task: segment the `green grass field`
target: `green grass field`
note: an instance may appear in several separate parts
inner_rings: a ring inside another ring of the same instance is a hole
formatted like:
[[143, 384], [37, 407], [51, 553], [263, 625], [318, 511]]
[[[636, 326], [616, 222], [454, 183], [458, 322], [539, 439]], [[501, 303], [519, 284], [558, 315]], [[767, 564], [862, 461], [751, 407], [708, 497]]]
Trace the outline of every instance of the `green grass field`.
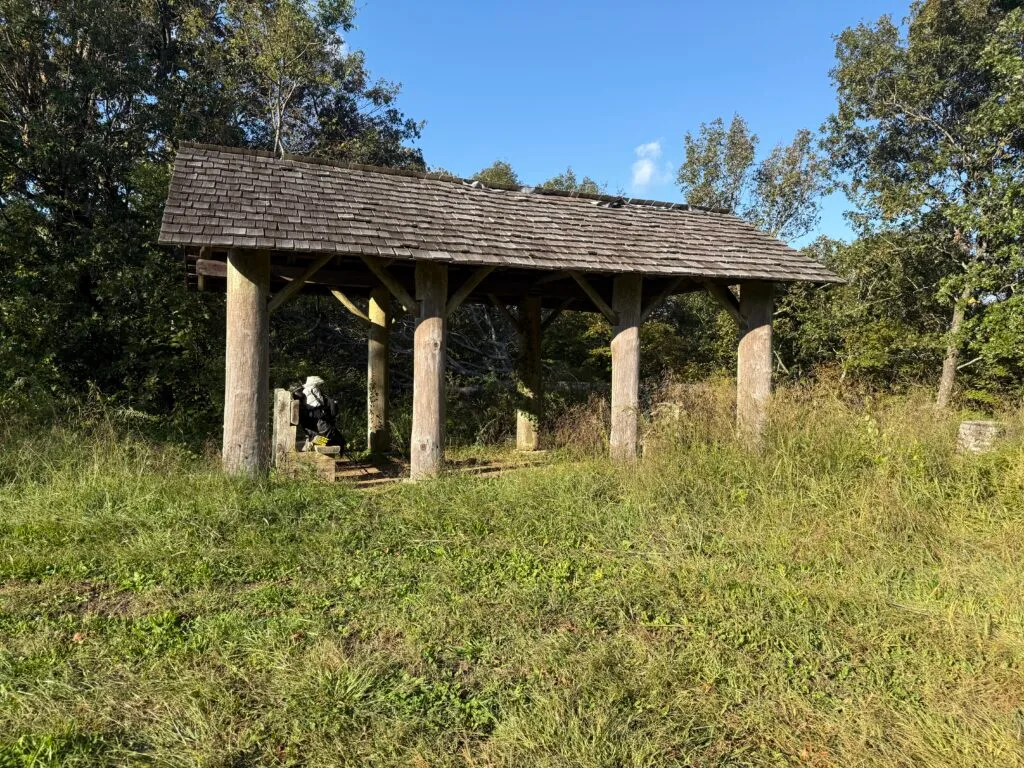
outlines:
[[478, 766], [1024, 766], [1024, 439], [1013, 436], [994, 454], [962, 457], [953, 451], [956, 423], [907, 398], [850, 407], [833, 398], [782, 394], [765, 451], [753, 455], [732, 442], [722, 409], [677, 416], [665, 412], [648, 437], [648, 456], [636, 467], [614, 467], [601, 460], [565, 455], [549, 466], [492, 479], [454, 478], [363, 494], [310, 481], [251, 484], [222, 478], [208, 458], [120, 437], [122, 429], [100, 425], [5, 435], [0, 453], [0, 766], [156, 765], [183, 766], [331, 765]]

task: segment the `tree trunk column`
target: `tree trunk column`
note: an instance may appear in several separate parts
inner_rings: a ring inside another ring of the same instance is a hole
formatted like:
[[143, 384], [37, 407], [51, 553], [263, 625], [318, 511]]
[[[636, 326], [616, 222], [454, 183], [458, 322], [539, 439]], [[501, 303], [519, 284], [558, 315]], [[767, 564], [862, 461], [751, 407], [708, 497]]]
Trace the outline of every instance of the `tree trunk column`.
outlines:
[[966, 284], [962, 290], [959, 299], [955, 304], [947, 337], [947, 345], [936, 398], [936, 406], [941, 409], [947, 409], [951, 402], [958, 370], [960, 335], [966, 312], [966, 305], [972, 294], [970, 285]]
[[738, 349], [737, 388], [737, 428], [742, 438], [752, 445], [757, 445], [762, 438], [772, 389], [772, 340], [773, 284], [764, 282], [747, 282], [740, 285], [740, 312], [746, 320], [746, 327], [742, 329]]
[[230, 473], [256, 475], [266, 471], [269, 461], [269, 314], [267, 304], [270, 279], [270, 260], [268, 251], [230, 250], [227, 257], [226, 362], [224, 423], [222, 461], [224, 470]]
[[368, 343], [367, 388], [367, 446], [369, 452], [375, 454], [384, 453], [390, 450], [389, 415], [389, 386], [390, 314], [391, 294], [386, 288], [381, 287], [373, 289], [370, 295], [368, 316], [370, 320]]
[[521, 405], [517, 410], [517, 429], [516, 446], [518, 451], [536, 451], [540, 448], [539, 429], [540, 422], [543, 417], [543, 376], [541, 355], [542, 319], [542, 306], [540, 297], [527, 297], [520, 303], [519, 320], [519, 351], [517, 387]]
[[614, 279], [612, 307], [618, 319], [611, 342], [612, 371], [610, 452], [613, 461], [633, 461], [637, 454], [637, 430], [639, 403], [639, 332], [642, 292], [642, 277], [635, 275], [621, 275]]
[[414, 337], [414, 371], [411, 449], [411, 479], [418, 479], [437, 475], [442, 467], [444, 446], [446, 335], [447, 265], [428, 262], [417, 262], [415, 268], [416, 294], [419, 310]]

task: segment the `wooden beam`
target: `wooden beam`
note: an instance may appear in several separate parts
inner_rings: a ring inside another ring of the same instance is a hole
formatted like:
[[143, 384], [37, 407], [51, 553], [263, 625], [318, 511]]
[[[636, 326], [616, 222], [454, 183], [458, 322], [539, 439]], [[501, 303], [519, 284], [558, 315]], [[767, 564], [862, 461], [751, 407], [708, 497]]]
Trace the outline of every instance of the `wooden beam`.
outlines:
[[416, 263], [416, 291], [419, 304], [419, 313], [414, 334], [414, 363], [413, 404], [410, 457], [410, 477], [415, 480], [436, 475], [442, 470], [444, 452], [446, 335], [447, 265], [443, 263], [422, 261]]
[[486, 266], [475, 271], [456, 291], [447, 302], [446, 309], [446, 313], [449, 317], [480, 284], [484, 279], [494, 271], [495, 266]]
[[220, 278], [226, 278], [227, 270], [227, 266], [226, 262], [208, 259], [202, 257], [196, 260], [196, 274], [200, 276]]
[[[306, 287], [319, 286], [341, 287], [347, 290], [357, 288], [367, 291], [380, 284], [379, 280], [365, 268], [357, 270], [351, 269], [340, 270], [324, 267], [306, 281]], [[212, 278], [224, 279], [226, 275], [226, 265], [223, 261], [200, 259], [195, 262], [196, 274]], [[271, 281], [290, 281], [300, 276], [303, 271], [301, 267], [271, 263]]]
[[500, 298], [493, 294], [488, 294], [488, 297], [493, 305], [496, 307], [517, 331], [521, 331], [522, 325], [519, 318], [513, 315], [504, 302], [499, 299]]
[[371, 322], [370, 317], [364, 312], [345, 294], [341, 290], [333, 289], [330, 292], [343, 306], [359, 319], [368, 324]]
[[762, 439], [771, 395], [773, 359], [772, 348], [773, 286], [770, 282], [743, 282], [740, 287], [740, 304], [742, 316], [746, 318], [738, 345], [737, 374], [737, 427], [742, 440], [752, 447], [758, 447]]
[[[273, 296], [268, 305], [268, 312], [272, 314], [281, 306], [299, 293], [307, 281], [318, 271], [328, 263], [335, 258], [335, 254], [330, 253], [322, 255], [307, 267], [299, 276], [295, 278]], [[268, 281], [269, 279], [269, 255], [268, 257]]]
[[[406, 312], [415, 315], [417, 308], [416, 302], [407, 291], [388, 271], [379, 258], [364, 255], [360, 257], [368, 268], [403, 306]], [[417, 270], [420, 263], [417, 263]]]
[[551, 273], [552, 274], [543, 275], [534, 281], [534, 285], [541, 285], [566, 279], [570, 276], [568, 272], [562, 271]]
[[290, 454], [295, 452], [297, 432], [295, 424], [292, 419], [292, 412], [293, 404], [297, 405], [298, 401], [294, 399], [290, 391], [283, 389], [275, 389], [274, 394], [274, 400], [272, 430], [273, 456], [273, 464], [281, 469], [286, 465]]
[[705, 282], [704, 287], [730, 315], [741, 329], [746, 326], [746, 321], [741, 310], [740, 304], [733, 292], [726, 286], [710, 282]]
[[553, 309], [541, 323], [541, 332], [545, 331], [575, 300], [571, 297], [564, 300], [557, 308]]
[[386, 288], [377, 288], [371, 294], [368, 307], [369, 313], [368, 351], [367, 366], [367, 449], [372, 454], [381, 454], [390, 450], [389, 392], [390, 386], [389, 363], [390, 341], [391, 297]]
[[637, 457], [637, 431], [639, 404], [639, 334], [642, 294], [642, 277], [634, 274], [616, 276], [613, 285], [613, 305], [617, 313], [618, 321], [615, 326], [611, 343], [612, 368], [610, 452], [613, 461], [631, 461]]
[[568, 274], [572, 277], [597, 308], [613, 326], [617, 324], [618, 320], [616, 313], [599, 294], [582, 274], [575, 270], [568, 270]]
[[516, 446], [518, 451], [537, 451], [540, 446], [540, 425], [543, 418], [543, 374], [541, 352], [542, 325], [541, 320], [542, 309], [540, 297], [528, 296], [521, 301], [519, 311], [521, 326], [518, 335], [519, 358], [517, 362], [517, 384], [518, 396]]
[[678, 277], [671, 281], [664, 290], [654, 297], [643, 307], [640, 317], [640, 323], [643, 324], [655, 310], [657, 310], [678, 287], [684, 278]]
[[269, 311], [267, 299], [270, 275], [268, 251], [231, 250], [228, 254], [227, 275], [224, 424], [222, 462], [225, 471], [235, 474], [259, 475], [267, 469], [270, 456], [270, 439], [268, 427], [269, 397]]

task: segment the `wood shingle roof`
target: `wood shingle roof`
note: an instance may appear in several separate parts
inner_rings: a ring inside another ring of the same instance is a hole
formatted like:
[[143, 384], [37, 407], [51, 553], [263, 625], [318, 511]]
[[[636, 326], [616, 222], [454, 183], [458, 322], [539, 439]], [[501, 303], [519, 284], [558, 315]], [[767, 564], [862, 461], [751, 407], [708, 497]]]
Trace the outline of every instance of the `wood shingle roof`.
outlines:
[[732, 214], [675, 204], [587, 195], [575, 196], [534, 189], [497, 189], [430, 174], [331, 164], [297, 157], [278, 158], [250, 150], [183, 144], [178, 150], [160, 234], [161, 244], [376, 256], [407, 260], [437, 260], [459, 265], [675, 276], [722, 281], [748, 280], [838, 282], [839, 276]]

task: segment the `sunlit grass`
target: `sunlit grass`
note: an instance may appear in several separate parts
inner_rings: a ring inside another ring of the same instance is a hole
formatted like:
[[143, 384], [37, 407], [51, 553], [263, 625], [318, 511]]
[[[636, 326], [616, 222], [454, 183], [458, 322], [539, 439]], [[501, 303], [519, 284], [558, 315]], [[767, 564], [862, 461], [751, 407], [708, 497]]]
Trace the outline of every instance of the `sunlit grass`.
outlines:
[[1024, 442], [1013, 434], [997, 452], [979, 458], [954, 453], [956, 420], [908, 398], [850, 406], [826, 393], [781, 392], [764, 450], [754, 454], [733, 443], [722, 389], [666, 392], [682, 408], [664, 408], [646, 431], [646, 454], [639, 466], [622, 468], [580, 455], [493, 479], [456, 477], [366, 494], [312, 482], [247, 483], [221, 477], [208, 458], [125, 438], [123, 430], [103, 426], [5, 437], [0, 452], [0, 765], [464, 765], [539, 766], [784, 765], [1007, 766], [1024, 764]]

